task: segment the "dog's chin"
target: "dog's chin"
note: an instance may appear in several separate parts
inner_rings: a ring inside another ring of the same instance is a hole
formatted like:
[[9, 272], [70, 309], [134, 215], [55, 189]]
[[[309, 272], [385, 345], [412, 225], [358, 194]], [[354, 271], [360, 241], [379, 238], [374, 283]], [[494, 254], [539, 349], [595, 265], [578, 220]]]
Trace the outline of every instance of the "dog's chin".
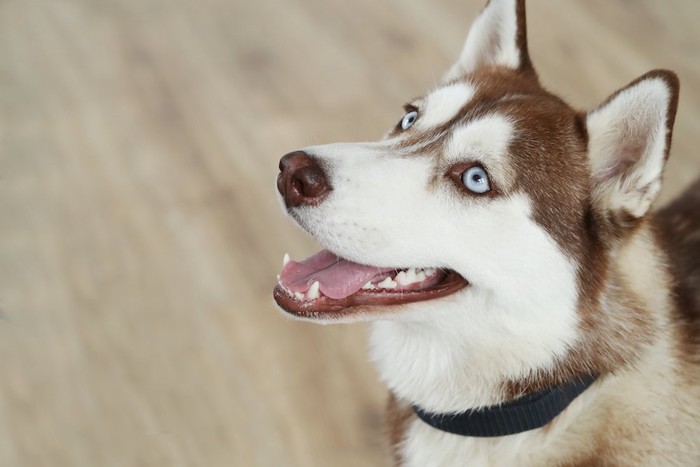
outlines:
[[[372, 280], [368, 281], [366, 286], [345, 296], [332, 298], [319, 291], [318, 284], [313, 292], [307, 289], [306, 293], [296, 293], [284, 284], [284, 269], [282, 279], [273, 290], [273, 297], [278, 306], [285, 312], [298, 319], [323, 323], [335, 323], [366, 321], [396, 317], [407, 304], [438, 299], [456, 293], [469, 285], [468, 281], [455, 271], [447, 269], [433, 269], [419, 270], [417, 279], [415, 275], [416, 269], [394, 268], [389, 271], [385, 268], [377, 268], [378, 272]], [[391, 284], [390, 288], [381, 286], [382, 283]], [[310, 278], [307, 282], [314, 281]]]

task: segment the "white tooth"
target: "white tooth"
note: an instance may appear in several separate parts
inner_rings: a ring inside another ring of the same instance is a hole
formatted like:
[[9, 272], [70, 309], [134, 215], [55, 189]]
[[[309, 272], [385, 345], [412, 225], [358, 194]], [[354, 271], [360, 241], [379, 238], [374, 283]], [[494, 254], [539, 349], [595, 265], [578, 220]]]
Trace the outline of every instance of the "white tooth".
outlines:
[[414, 268], [409, 268], [406, 274], [408, 283], [409, 284], [416, 282], [416, 269]]
[[303, 293], [295, 292], [294, 295], [297, 300], [300, 301], [304, 299], [304, 295]]
[[372, 281], [368, 281], [367, 283], [362, 286], [362, 289], [369, 290], [373, 289], [376, 287], [370, 282]]
[[281, 278], [279, 274], [277, 274], [277, 282], [279, 283]]
[[313, 300], [317, 299], [320, 295], [319, 291], [320, 285], [318, 281], [315, 281], [311, 286], [308, 291], [307, 294], [308, 299]]
[[389, 277], [388, 277], [376, 285], [380, 288], [387, 288], [391, 289], [396, 288], [398, 284]]
[[426, 273], [421, 270], [416, 276], [416, 282], [421, 282], [425, 280], [426, 278]]
[[406, 272], [402, 271], [396, 275], [395, 279], [398, 284], [402, 285], [406, 285], [410, 283], [407, 276]]
[[436, 269], [434, 268], [428, 268], [424, 270], [426, 271], [425, 272], [426, 276], [431, 276], [435, 274], [436, 273]]
[[283, 268], [289, 263], [290, 259], [290, 257], [288, 253], [285, 253], [283, 259]]

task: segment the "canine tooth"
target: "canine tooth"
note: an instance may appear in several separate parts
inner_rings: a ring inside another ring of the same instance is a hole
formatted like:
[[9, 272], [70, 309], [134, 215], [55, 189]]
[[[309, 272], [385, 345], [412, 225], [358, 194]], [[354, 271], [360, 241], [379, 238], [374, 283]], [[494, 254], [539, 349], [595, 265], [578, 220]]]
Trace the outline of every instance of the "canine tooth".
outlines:
[[391, 289], [396, 288], [398, 284], [393, 279], [392, 281], [391, 277], [388, 277], [376, 285], [380, 288], [387, 288]]
[[277, 274], [277, 282], [279, 283], [281, 279], [281, 278], [280, 274]]
[[289, 263], [290, 259], [290, 255], [287, 253], [285, 253], [283, 257], [283, 268]]
[[295, 298], [300, 301], [304, 299], [304, 294], [299, 292], [295, 292], [294, 295]]
[[318, 281], [315, 281], [311, 286], [308, 291], [307, 294], [308, 299], [313, 300], [319, 298], [320, 294], [319, 291], [320, 285]]
[[362, 286], [362, 289], [369, 290], [373, 289], [376, 287], [370, 282], [372, 281], [368, 281], [367, 283]]

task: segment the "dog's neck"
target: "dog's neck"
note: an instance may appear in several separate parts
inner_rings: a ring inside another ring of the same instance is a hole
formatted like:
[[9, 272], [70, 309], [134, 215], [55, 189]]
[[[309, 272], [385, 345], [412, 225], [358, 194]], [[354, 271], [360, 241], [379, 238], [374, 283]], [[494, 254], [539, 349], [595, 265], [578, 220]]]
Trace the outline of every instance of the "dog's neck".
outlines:
[[[489, 300], [494, 295], [474, 287], [464, 292], [474, 294], [472, 302], [479, 304], [472, 309], [453, 310], [449, 302], [429, 320], [407, 319], [399, 321], [378, 321], [373, 323], [370, 336], [371, 355], [383, 380], [399, 399], [432, 412], [443, 413], [457, 412], [496, 405], [584, 374], [604, 374], [631, 363], [653, 339], [645, 308], [667, 306], [668, 297], [647, 297], [644, 290], [650, 280], [663, 280], [663, 256], [656, 252], [651, 229], [645, 228], [639, 230], [612, 259], [606, 280], [596, 300], [577, 300], [575, 309], [565, 310], [543, 306], [536, 310], [520, 307], [514, 301], [508, 309]], [[548, 329], [528, 327], [528, 322], [543, 322], [540, 314], [551, 317], [567, 313], [575, 317], [568, 326], [561, 323]], [[651, 258], [646, 265], [637, 266], [631, 275], [621, 273], [628, 258]]]

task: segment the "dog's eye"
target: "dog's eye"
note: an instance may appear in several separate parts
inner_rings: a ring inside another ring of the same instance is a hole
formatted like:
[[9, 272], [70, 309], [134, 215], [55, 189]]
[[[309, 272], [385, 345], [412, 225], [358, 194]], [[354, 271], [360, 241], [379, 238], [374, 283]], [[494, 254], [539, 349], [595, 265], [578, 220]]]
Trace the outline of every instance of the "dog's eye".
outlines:
[[402, 130], [406, 130], [412, 126], [415, 122], [419, 113], [416, 111], [411, 111], [406, 114], [403, 118], [401, 122], [401, 126]]
[[481, 166], [473, 166], [462, 173], [461, 178], [462, 182], [467, 189], [476, 194], [482, 194], [487, 192], [491, 189], [487, 173]]

